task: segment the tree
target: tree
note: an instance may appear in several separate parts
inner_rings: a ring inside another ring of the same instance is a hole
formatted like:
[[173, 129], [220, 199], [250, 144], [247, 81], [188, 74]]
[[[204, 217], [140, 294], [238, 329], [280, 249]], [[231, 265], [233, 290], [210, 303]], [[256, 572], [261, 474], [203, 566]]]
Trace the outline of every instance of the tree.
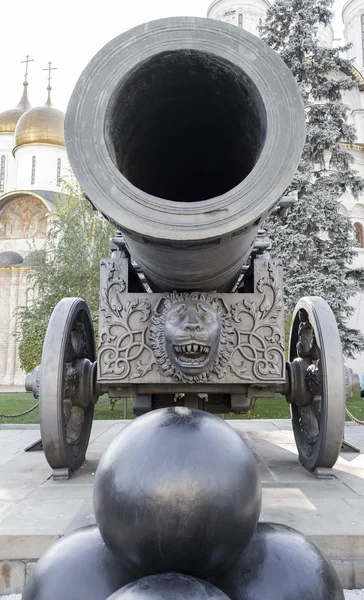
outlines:
[[32, 306], [19, 308], [17, 337], [21, 366], [27, 373], [41, 362], [42, 347], [50, 316], [57, 303], [64, 297], [82, 297], [89, 306], [97, 333], [99, 295], [100, 259], [110, 256], [110, 240], [116, 230], [97, 212], [95, 212], [83, 196], [80, 188], [75, 179], [63, 183], [62, 193], [56, 203], [56, 209], [49, 217], [45, 244], [42, 250], [38, 251], [33, 247], [30, 256], [32, 269], [28, 275], [35, 292]]
[[342, 340], [344, 354], [351, 357], [364, 349], [364, 337], [360, 332], [348, 327], [347, 322], [353, 310], [348, 301], [358, 292], [358, 285], [350, 273], [350, 266], [355, 255], [352, 245], [352, 225], [350, 219], [340, 212], [340, 198], [348, 190], [356, 197], [364, 188], [364, 180], [352, 169], [353, 157], [343, 148], [343, 143], [351, 144], [356, 140], [355, 128], [347, 123], [347, 107], [342, 100], [342, 93], [357, 87], [357, 81], [350, 62], [342, 57], [348, 46], [332, 48], [321, 47], [317, 38], [319, 25], [328, 26], [332, 19], [332, 0], [276, 0], [268, 10], [266, 24], [261, 29], [262, 39], [278, 52], [294, 75], [301, 91], [306, 113], [307, 137], [300, 165], [290, 190], [297, 193], [298, 200], [279, 223], [275, 217], [267, 220], [267, 231], [273, 243], [273, 253], [282, 260], [285, 272], [285, 284], [284, 289], [286, 308], [290, 313], [301, 296], [318, 295], [327, 300], [336, 317]]

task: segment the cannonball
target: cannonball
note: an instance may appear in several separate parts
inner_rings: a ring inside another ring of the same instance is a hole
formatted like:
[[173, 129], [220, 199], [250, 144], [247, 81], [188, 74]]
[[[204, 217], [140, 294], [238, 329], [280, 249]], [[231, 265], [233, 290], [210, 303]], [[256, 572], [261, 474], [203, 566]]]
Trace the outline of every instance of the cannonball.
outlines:
[[226, 595], [214, 586], [206, 582], [187, 575], [172, 573], [164, 573], [139, 579], [133, 583], [127, 585], [112, 595], [108, 600], [212, 600], [229, 600]]
[[233, 600], [344, 600], [343, 590], [337, 574], [331, 563], [324, 556], [317, 547], [299, 532], [287, 526], [270, 523], [259, 523], [255, 534], [240, 558], [223, 575], [212, 577], [211, 582], [224, 592]]
[[135, 577], [121, 561], [116, 559], [105, 546], [97, 527], [93, 525], [80, 529], [56, 542], [39, 560], [26, 584], [22, 600], [104, 600], [114, 592], [135, 579]]
[[153, 411], [137, 419], [127, 426], [112, 443], [101, 459], [96, 473], [94, 485], [94, 506], [96, 518], [102, 536], [109, 549], [116, 555], [127, 558], [129, 566], [141, 577], [167, 571], [182, 572], [203, 578], [227, 567], [241, 552], [252, 536], [259, 517], [261, 506], [261, 485], [256, 461], [238, 434], [224, 421], [208, 413], [183, 407], [172, 407]]

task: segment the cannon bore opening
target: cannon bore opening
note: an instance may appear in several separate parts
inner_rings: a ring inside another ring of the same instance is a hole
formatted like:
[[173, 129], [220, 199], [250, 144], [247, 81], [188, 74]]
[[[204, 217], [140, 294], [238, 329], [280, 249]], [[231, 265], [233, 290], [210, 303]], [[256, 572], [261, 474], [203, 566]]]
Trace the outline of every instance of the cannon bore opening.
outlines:
[[226, 193], [244, 180], [254, 167], [263, 148], [266, 134], [266, 114], [264, 104], [257, 88], [245, 72], [229, 61], [210, 53], [188, 50], [162, 52], [142, 63], [122, 80], [109, 105], [105, 126], [105, 136], [111, 156], [119, 170], [133, 185], [147, 193], [168, 200], [182, 202], [202, 201]]

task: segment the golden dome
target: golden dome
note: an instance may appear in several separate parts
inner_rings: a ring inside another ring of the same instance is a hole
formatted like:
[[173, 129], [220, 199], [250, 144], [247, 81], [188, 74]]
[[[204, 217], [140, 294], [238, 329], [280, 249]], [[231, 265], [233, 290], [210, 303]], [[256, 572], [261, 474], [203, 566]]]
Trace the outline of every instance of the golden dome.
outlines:
[[18, 122], [21, 117], [26, 111], [30, 109], [30, 105], [27, 94], [27, 82], [24, 82], [24, 88], [22, 97], [19, 103], [15, 108], [4, 111], [0, 113], [0, 133], [13, 133], [15, 130]]
[[64, 131], [64, 113], [61, 111], [52, 107], [50, 96], [48, 92], [48, 99], [46, 105], [32, 108], [22, 115], [17, 124], [15, 131], [15, 148], [27, 144], [39, 144], [43, 143], [48, 144], [65, 146]]

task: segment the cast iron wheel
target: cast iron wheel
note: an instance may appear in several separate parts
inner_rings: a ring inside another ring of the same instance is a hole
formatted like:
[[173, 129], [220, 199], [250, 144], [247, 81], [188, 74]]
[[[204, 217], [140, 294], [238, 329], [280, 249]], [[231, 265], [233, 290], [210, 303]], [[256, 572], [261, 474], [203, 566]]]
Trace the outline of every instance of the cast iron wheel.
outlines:
[[318, 468], [330, 468], [334, 466], [339, 456], [344, 433], [346, 400], [345, 373], [340, 337], [335, 318], [327, 302], [319, 297], [304, 297], [298, 302], [293, 315], [290, 336], [289, 354], [290, 362], [287, 366], [289, 373], [291, 389], [288, 399], [291, 403], [291, 411], [293, 430], [299, 454], [299, 460], [306, 469], [313, 471]]
[[96, 376], [95, 349], [94, 332], [90, 312], [86, 303], [81, 298], [65, 298], [57, 304], [50, 319], [43, 347], [39, 391], [41, 435], [46, 458], [52, 469], [67, 469], [74, 471], [83, 464], [90, 437], [95, 403], [99, 400], [95, 392]]

